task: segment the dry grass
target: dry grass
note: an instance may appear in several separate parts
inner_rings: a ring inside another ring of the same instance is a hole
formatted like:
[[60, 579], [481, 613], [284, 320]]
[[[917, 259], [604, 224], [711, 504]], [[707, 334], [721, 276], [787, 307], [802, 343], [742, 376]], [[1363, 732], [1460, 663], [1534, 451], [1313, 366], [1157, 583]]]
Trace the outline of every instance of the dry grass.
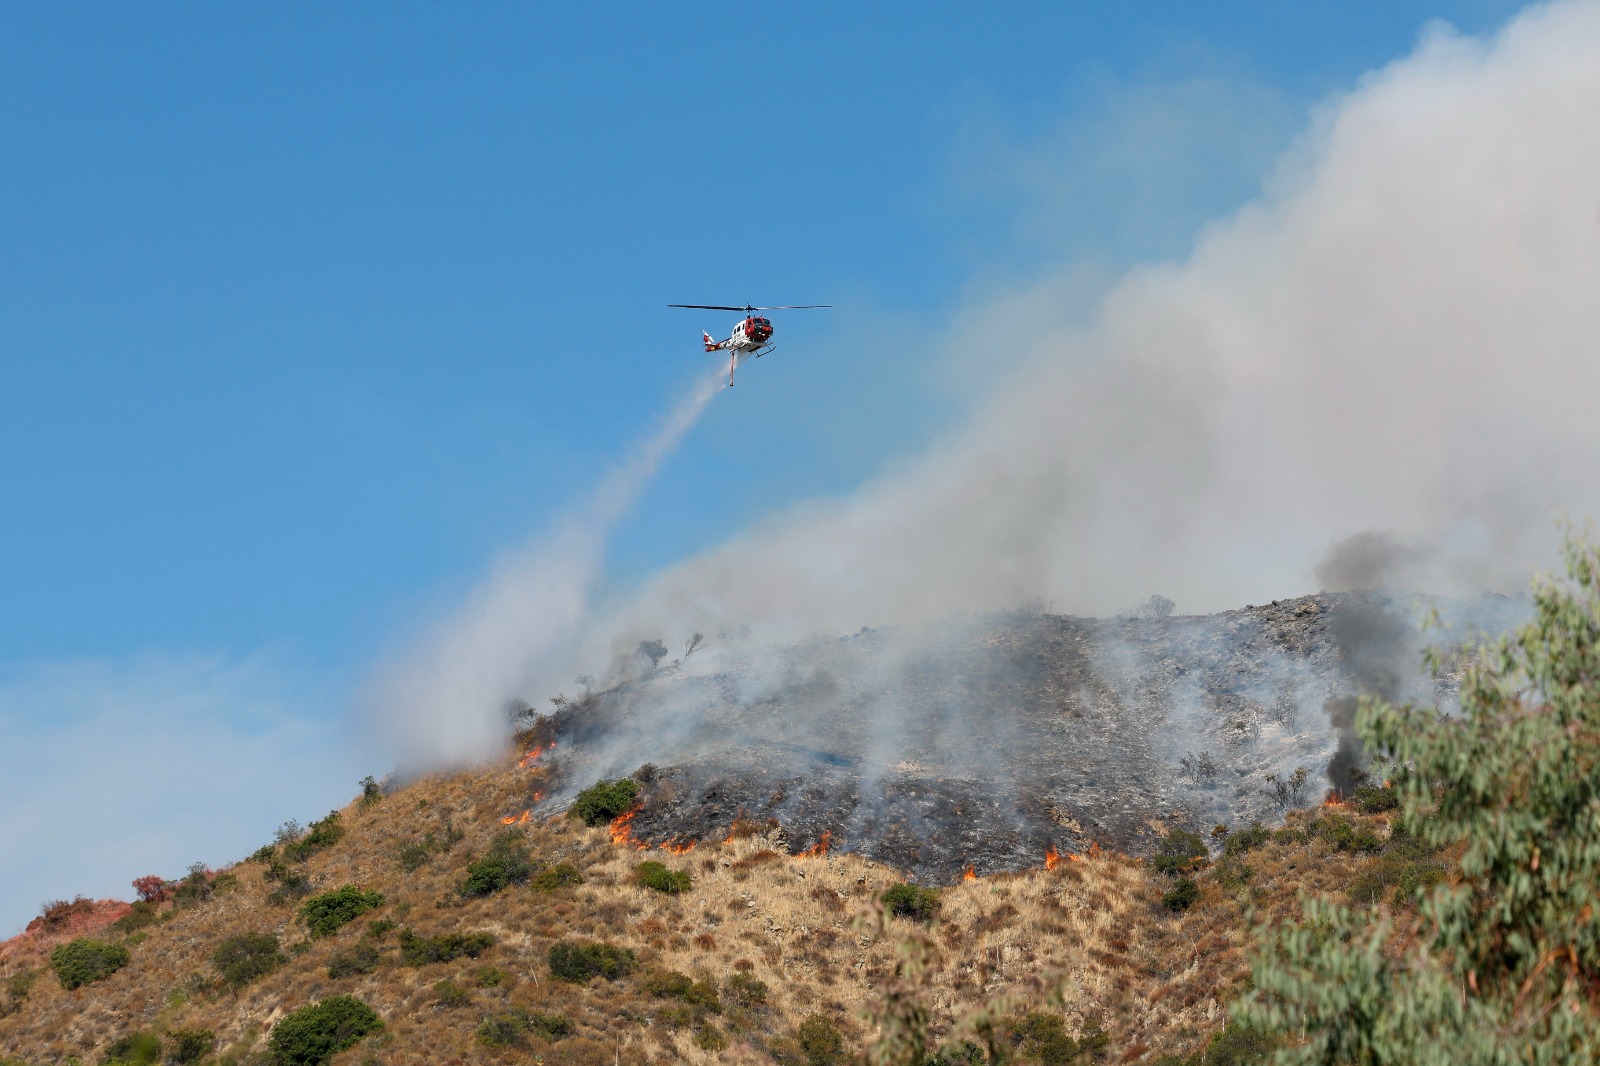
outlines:
[[[241, 862], [235, 891], [172, 915], [133, 944], [131, 964], [102, 982], [68, 993], [46, 972], [21, 1005], [0, 1019], [0, 1048], [31, 1063], [56, 1063], [73, 1054], [97, 1062], [109, 1042], [136, 1029], [210, 1028], [235, 1055], [264, 1046], [264, 1035], [285, 1012], [336, 993], [356, 994], [387, 1020], [385, 1032], [337, 1060], [353, 1064], [370, 1055], [388, 1066], [526, 1061], [528, 1050], [494, 1050], [473, 1039], [483, 1016], [515, 1007], [567, 1016], [574, 1035], [540, 1050], [551, 1063], [765, 1061], [761, 1049], [815, 1012], [831, 1017], [857, 1046], [871, 1036], [865, 1023], [896, 960], [896, 936], [914, 928], [896, 919], [881, 938], [854, 922], [873, 895], [899, 879], [894, 871], [851, 854], [789, 857], [766, 829], [676, 854], [655, 850], [648, 855], [694, 874], [694, 888], [676, 897], [636, 885], [631, 870], [645, 854], [568, 820], [526, 826], [528, 844], [542, 863], [570, 862], [583, 872], [585, 884], [549, 893], [518, 885], [484, 899], [463, 899], [453, 889], [528, 791], [528, 772], [509, 765], [474, 774], [424, 779], [367, 808], [358, 802], [344, 810], [345, 839], [305, 863], [317, 892], [348, 883], [385, 892], [387, 904], [326, 939], [309, 941], [293, 907], [269, 904], [263, 865]], [[1103, 1027], [1118, 1058], [1190, 1052], [1225, 1020], [1224, 1003], [1247, 972], [1245, 906], [1267, 915], [1290, 915], [1298, 890], [1335, 891], [1366, 860], [1334, 852], [1312, 840], [1271, 842], [1248, 856], [1255, 875], [1232, 892], [1203, 876], [1201, 900], [1180, 916], [1159, 905], [1168, 882], [1136, 860], [1109, 854], [1044, 870], [963, 881], [944, 890], [924, 992], [937, 1033], [994, 995], [1040, 1005], [1059, 986], [1069, 1030]], [[644, 991], [641, 976], [579, 986], [551, 980], [546, 959], [550, 943], [561, 937], [601, 938], [635, 950], [645, 970], [675, 970], [723, 988], [738, 973], [766, 983], [767, 1004], [710, 1018], [719, 1030], [740, 1029], [727, 1051], [703, 1051], [683, 1010]], [[386, 918], [424, 933], [485, 930], [498, 941], [482, 958], [413, 968], [397, 964], [393, 933], [383, 939], [384, 963], [374, 974], [329, 979], [328, 959], [360, 940], [371, 921]], [[275, 933], [290, 952], [290, 964], [236, 993], [195, 991], [213, 976], [208, 955], [223, 938], [241, 932]], [[396, 853], [429, 831], [443, 839], [448, 823], [465, 834], [454, 847], [408, 874]], [[3, 957], [0, 980], [45, 962], [39, 950]], [[465, 1005], [442, 1006], [434, 987], [443, 978], [471, 991]], [[486, 965], [510, 975], [495, 987], [479, 987]]]

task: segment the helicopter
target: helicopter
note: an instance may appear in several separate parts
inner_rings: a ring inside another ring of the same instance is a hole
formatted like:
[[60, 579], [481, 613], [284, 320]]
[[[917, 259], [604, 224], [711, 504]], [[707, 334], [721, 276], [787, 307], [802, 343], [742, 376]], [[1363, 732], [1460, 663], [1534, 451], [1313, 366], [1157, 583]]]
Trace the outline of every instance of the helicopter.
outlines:
[[716, 342], [709, 333], [702, 333], [705, 352], [724, 350], [730, 351], [729, 387], [733, 386], [736, 367], [745, 356], [761, 357], [774, 349], [771, 339], [775, 330], [768, 318], [753, 315], [754, 311], [828, 308], [832, 305], [735, 306], [723, 305], [696, 305], [668, 304], [674, 308], [704, 309], [745, 312], [746, 317], [735, 326], [729, 338]]

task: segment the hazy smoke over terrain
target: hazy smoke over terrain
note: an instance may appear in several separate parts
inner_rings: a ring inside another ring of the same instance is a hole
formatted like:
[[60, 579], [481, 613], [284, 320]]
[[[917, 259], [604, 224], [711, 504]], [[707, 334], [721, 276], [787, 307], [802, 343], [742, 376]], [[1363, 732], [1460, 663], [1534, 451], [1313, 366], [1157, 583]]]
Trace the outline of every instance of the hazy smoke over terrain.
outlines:
[[[767, 640], [1009, 606], [1037, 596], [1078, 615], [1125, 610], [1158, 589], [1187, 613], [1264, 602], [1314, 587], [1406, 580], [1444, 592], [1519, 587], [1553, 544], [1553, 507], [1591, 511], [1597, 492], [1600, 299], [1600, 3], [1532, 7], [1490, 40], [1430, 30], [1416, 51], [1326, 104], [1255, 202], [1201, 234], [1189, 258], [1130, 271], [1087, 322], [1052, 315], [1072, 285], [1070, 266], [968, 322], [962, 337], [987, 336], [992, 362], [1019, 367], [957, 431], [916, 462], [844, 499], [798, 506], [660, 575], [614, 617], [586, 619], [581, 592], [599, 561], [593, 522], [501, 567], [459, 619], [391, 684], [412, 723], [453, 752], [473, 747], [495, 723], [460, 731], [521, 689], [546, 695], [648, 636], [672, 641], [749, 622]], [[1021, 306], [1033, 331], [1010, 330]]]

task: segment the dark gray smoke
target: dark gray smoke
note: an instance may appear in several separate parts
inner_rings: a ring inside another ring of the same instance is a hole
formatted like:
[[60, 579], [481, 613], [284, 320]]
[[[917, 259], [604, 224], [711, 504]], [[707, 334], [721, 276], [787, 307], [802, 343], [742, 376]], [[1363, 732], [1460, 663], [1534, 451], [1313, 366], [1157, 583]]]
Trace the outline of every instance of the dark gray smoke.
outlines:
[[1436, 554], [1432, 549], [1408, 542], [1386, 530], [1368, 530], [1336, 542], [1329, 547], [1324, 557], [1315, 567], [1315, 577], [1326, 591], [1340, 591], [1386, 587], [1415, 587]]
[[[1360, 693], [1392, 701], [1405, 699], [1412, 682], [1421, 677], [1422, 654], [1421, 633], [1411, 616], [1420, 620], [1420, 605], [1381, 592], [1354, 599], [1348, 610], [1330, 618], [1329, 631], [1342, 658], [1346, 674]], [[1333, 788], [1347, 795], [1359, 785], [1368, 759], [1354, 724], [1360, 698], [1353, 694], [1342, 694], [1325, 701], [1324, 708], [1339, 743], [1326, 771]], [[1382, 563], [1379, 551], [1367, 551], [1363, 564]]]

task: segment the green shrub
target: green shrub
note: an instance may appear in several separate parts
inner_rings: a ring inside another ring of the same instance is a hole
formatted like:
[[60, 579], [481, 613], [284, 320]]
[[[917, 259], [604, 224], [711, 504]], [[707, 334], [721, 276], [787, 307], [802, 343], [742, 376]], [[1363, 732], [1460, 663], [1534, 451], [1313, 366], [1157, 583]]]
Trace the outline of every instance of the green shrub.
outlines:
[[269, 860], [263, 875], [264, 880], [277, 883], [280, 887], [268, 896], [268, 902], [275, 904], [281, 904], [307, 895], [310, 891], [311, 885], [308, 877], [294, 868], [283, 858], [274, 857]]
[[172, 887], [171, 896], [175, 907], [182, 908], [197, 905], [211, 899], [214, 889], [211, 874], [202, 863], [195, 863], [189, 867], [188, 874]]
[[381, 956], [379, 950], [369, 942], [361, 941], [349, 948], [335, 953], [329, 960], [327, 972], [329, 977], [335, 979], [349, 976], [370, 974], [377, 970], [381, 962]]
[[1315, 835], [1338, 851], [1375, 853], [1382, 848], [1382, 842], [1371, 829], [1355, 826], [1349, 821], [1337, 815], [1330, 815], [1314, 821], [1310, 828]]
[[1267, 843], [1272, 837], [1272, 832], [1259, 821], [1254, 821], [1248, 828], [1228, 834], [1223, 843], [1224, 856], [1236, 858]]
[[366, 929], [365, 936], [375, 939], [381, 939], [396, 927], [397, 922], [388, 918], [379, 918], [370, 922]]
[[930, 921], [937, 913], [939, 908], [939, 895], [936, 889], [919, 887], [905, 883], [897, 883], [884, 891], [882, 901], [889, 913], [896, 916], [924, 922]]
[[236, 989], [272, 972], [288, 961], [280, 948], [279, 940], [275, 935], [246, 933], [227, 937], [212, 953], [211, 962], [225, 983]]
[[54, 948], [51, 954], [51, 965], [63, 987], [70, 990], [108, 977], [127, 964], [131, 958], [128, 950], [121, 945], [84, 938], [78, 938]]
[[1202, 838], [1196, 834], [1182, 829], [1176, 829], [1169, 832], [1162, 841], [1152, 859], [1152, 865], [1157, 871], [1169, 875], [1189, 873], [1206, 865], [1208, 850]]
[[639, 987], [658, 998], [671, 998], [684, 1003], [699, 1011], [720, 1013], [722, 1007], [716, 987], [707, 980], [696, 981], [681, 972], [656, 970], [649, 973], [641, 982]]
[[638, 794], [639, 785], [629, 777], [609, 782], [600, 780], [593, 786], [578, 793], [569, 812], [570, 816], [582, 819], [586, 825], [596, 826], [609, 822], [633, 808]]
[[1170, 911], [1179, 912], [1186, 910], [1198, 900], [1200, 893], [1199, 887], [1196, 881], [1188, 877], [1179, 877], [1174, 883], [1172, 888], [1162, 897], [1162, 905]]
[[151, 902], [140, 900], [133, 903], [129, 912], [111, 923], [110, 929], [125, 935], [134, 933], [160, 921], [158, 906]]
[[532, 887], [540, 891], [549, 892], [583, 883], [583, 877], [576, 867], [569, 863], [563, 862], [546, 868], [533, 878], [531, 882]]
[[278, 1066], [323, 1066], [337, 1053], [353, 1046], [365, 1036], [383, 1027], [383, 1022], [374, 1011], [359, 999], [349, 996], [335, 996], [287, 1014], [272, 1030], [269, 1046]]
[[687, 871], [671, 870], [661, 862], [650, 860], [638, 864], [635, 868], [635, 879], [639, 885], [669, 894], [680, 894], [689, 890], [692, 885], [692, 875]]
[[308, 899], [302, 906], [302, 917], [312, 938], [317, 938], [329, 935], [367, 911], [383, 906], [387, 900], [381, 893], [374, 891], [364, 891], [351, 885], [344, 885], [337, 889]]
[[383, 791], [381, 786], [372, 775], [368, 775], [359, 782], [362, 790], [361, 797], [364, 805], [370, 806], [375, 804], [383, 799]]
[[435, 1001], [442, 1007], [450, 1008], [464, 1006], [470, 1002], [471, 996], [469, 991], [449, 979], [442, 979], [434, 984]]
[[746, 973], [737, 973], [724, 985], [724, 991], [728, 999], [738, 1006], [746, 1008], [758, 1008], [766, 1005], [769, 992], [768, 986], [762, 981]]
[[1410, 858], [1403, 855], [1384, 854], [1352, 878], [1345, 889], [1353, 902], [1369, 905], [1383, 901], [1386, 896], [1393, 906], [1400, 907], [1406, 906], [1414, 900], [1419, 890], [1431, 888], [1444, 880], [1445, 868], [1441, 862]]
[[148, 1032], [138, 1032], [123, 1037], [115, 1041], [107, 1048], [103, 1062], [109, 1066], [151, 1066], [159, 1061], [162, 1047], [161, 1041], [155, 1034]]
[[1402, 803], [1399, 790], [1392, 784], [1380, 787], [1367, 784], [1357, 788], [1352, 797], [1352, 801], [1360, 811], [1370, 814], [1381, 813], [1398, 809]]
[[529, 1020], [532, 1031], [551, 1041], [555, 1041], [569, 1035], [572, 1030], [572, 1025], [565, 1016], [552, 1013], [530, 1012]]
[[585, 983], [597, 975], [612, 981], [637, 969], [637, 958], [631, 950], [603, 942], [560, 940], [549, 948], [548, 960], [552, 975], [559, 979], [575, 983]]
[[474, 1032], [479, 1042], [491, 1047], [509, 1047], [520, 1046], [525, 1035], [531, 1033], [553, 1042], [571, 1034], [572, 1025], [564, 1015], [528, 1011], [519, 1007], [486, 1016]]
[[1276, 1044], [1259, 1032], [1231, 1022], [1211, 1037], [1200, 1059], [1208, 1066], [1256, 1066], [1271, 1063]]
[[237, 876], [229, 872], [224, 872], [215, 875], [211, 881], [211, 892], [213, 896], [225, 895], [237, 889], [240, 881]]
[[846, 1061], [844, 1036], [832, 1021], [820, 1014], [811, 1014], [802, 1021], [796, 1032], [796, 1039], [808, 1066], [838, 1066]]
[[267, 863], [276, 856], [276, 844], [267, 844], [259, 848], [248, 857], [247, 861], [251, 861], [263, 864]]
[[413, 872], [428, 862], [431, 857], [433, 849], [425, 842], [413, 842], [402, 846], [397, 853], [397, 860], [402, 869], [406, 872]]
[[526, 881], [532, 873], [533, 865], [520, 830], [511, 830], [500, 834], [483, 857], [468, 864], [466, 880], [457, 888], [463, 896], [476, 897], [487, 896], [512, 884]]
[[716, 1026], [708, 1024], [698, 1029], [695, 1034], [695, 1045], [706, 1052], [717, 1053], [727, 1048], [729, 1040]]
[[478, 987], [487, 989], [497, 987], [507, 982], [511, 975], [495, 966], [483, 966], [477, 971], [475, 982]]
[[1035, 1061], [1048, 1066], [1065, 1066], [1080, 1055], [1079, 1043], [1066, 1032], [1064, 1018], [1043, 1012], [1033, 1012], [1011, 1024], [1008, 1035], [1011, 1045], [1021, 1051], [1028, 1061]]
[[20, 1003], [26, 999], [30, 993], [39, 971], [35, 970], [23, 970], [7, 976], [6, 987], [8, 993], [16, 1003]]
[[338, 842], [347, 832], [342, 824], [340, 813], [336, 810], [331, 812], [323, 819], [312, 823], [304, 836], [284, 844], [283, 855], [289, 862], [303, 862], [317, 851], [328, 847]]
[[403, 929], [399, 934], [400, 959], [404, 965], [415, 966], [452, 961], [462, 956], [476, 958], [496, 943], [493, 935], [487, 932], [445, 933], [429, 937], [419, 936], [409, 929]]
[[217, 1041], [215, 1035], [211, 1030], [197, 1029], [181, 1029], [172, 1031], [168, 1035], [166, 1061], [181, 1066], [198, 1061], [215, 1049]]
[[477, 1041], [489, 1047], [500, 1048], [519, 1046], [530, 1028], [526, 1020], [526, 1012], [516, 1009], [485, 1016], [476, 1029], [474, 1035]]

